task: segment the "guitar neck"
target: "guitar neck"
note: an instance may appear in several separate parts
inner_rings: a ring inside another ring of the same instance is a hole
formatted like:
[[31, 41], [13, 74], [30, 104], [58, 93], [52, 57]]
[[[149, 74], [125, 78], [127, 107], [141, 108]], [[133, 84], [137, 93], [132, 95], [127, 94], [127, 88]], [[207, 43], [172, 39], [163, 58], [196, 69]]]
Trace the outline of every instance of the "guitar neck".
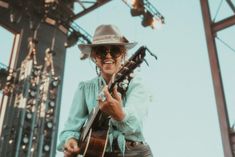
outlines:
[[112, 92], [115, 85], [119, 82], [120, 82], [130, 75], [136, 67], [140, 65], [143, 61], [146, 54], [145, 52], [147, 48], [145, 46], [141, 46], [125, 63], [120, 70], [116, 73], [115, 78], [111, 84], [110, 84], [109, 88], [109, 92]]

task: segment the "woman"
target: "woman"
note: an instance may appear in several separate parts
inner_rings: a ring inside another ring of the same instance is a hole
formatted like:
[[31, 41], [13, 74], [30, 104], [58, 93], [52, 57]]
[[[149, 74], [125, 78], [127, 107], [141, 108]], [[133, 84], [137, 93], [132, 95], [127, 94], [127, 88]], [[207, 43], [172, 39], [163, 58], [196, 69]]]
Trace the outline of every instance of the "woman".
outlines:
[[[90, 113], [97, 104], [101, 112], [107, 114], [110, 118], [107, 145], [103, 156], [108, 157], [120, 157], [124, 156], [129, 157], [152, 157], [152, 153], [143, 136], [143, 126], [144, 118], [146, 117], [148, 108], [149, 97], [139, 77], [135, 77], [131, 79], [127, 89], [122, 95], [118, 92], [116, 87], [110, 94], [107, 86], [115, 76], [115, 75], [121, 67], [126, 55], [127, 51], [135, 46], [137, 43], [131, 43], [123, 36], [121, 34], [117, 27], [113, 25], [102, 25], [97, 28], [93, 37], [92, 44], [83, 44], [79, 45], [81, 52], [86, 55], [89, 55], [99, 70], [99, 73], [97, 77], [88, 81], [80, 83], [75, 94], [69, 116], [64, 128], [60, 135], [60, 142], [58, 146], [58, 150], [63, 150], [65, 157], [73, 156], [81, 151], [78, 142], [81, 135], [81, 130]], [[91, 154], [97, 154], [94, 149]], [[103, 96], [99, 94], [103, 92]]]

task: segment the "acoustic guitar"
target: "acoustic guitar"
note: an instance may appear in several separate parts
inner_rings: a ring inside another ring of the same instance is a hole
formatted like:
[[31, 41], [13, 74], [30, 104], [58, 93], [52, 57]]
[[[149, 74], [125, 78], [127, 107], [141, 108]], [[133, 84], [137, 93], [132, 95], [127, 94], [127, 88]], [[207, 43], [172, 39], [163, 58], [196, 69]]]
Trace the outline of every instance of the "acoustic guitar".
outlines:
[[[80, 152], [75, 156], [79, 157], [79, 155], [83, 155], [85, 157], [103, 157], [106, 149], [108, 139], [109, 129], [109, 121], [110, 117], [100, 110], [98, 105], [93, 108], [93, 109], [89, 115], [81, 130], [81, 135], [79, 141], [78, 139], [78, 144], [80, 148]], [[108, 85], [108, 89], [111, 94], [115, 85], [117, 85], [118, 91], [123, 94], [127, 89], [129, 83], [133, 76], [131, 75], [136, 67], [138, 67], [144, 60], [146, 48], [145, 46], [141, 46], [125, 63], [122, 67], [116, 74], [112, 82]]]

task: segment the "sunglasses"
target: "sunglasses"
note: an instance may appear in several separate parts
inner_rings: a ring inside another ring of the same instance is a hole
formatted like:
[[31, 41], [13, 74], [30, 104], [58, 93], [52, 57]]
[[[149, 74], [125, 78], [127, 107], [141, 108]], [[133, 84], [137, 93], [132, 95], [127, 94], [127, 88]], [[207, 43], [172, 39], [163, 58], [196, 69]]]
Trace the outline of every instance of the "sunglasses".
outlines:
[[95, 53], [96, 57], [104, 59], [102, 58], [105, 58], [108, 53], [113, 57], [111, 58], [116, 58], [120, 57], [123, 53], [124, 52], [122, 48], [119, 46], [96, 46], [97, 47], [93, 47], [93, 52]]

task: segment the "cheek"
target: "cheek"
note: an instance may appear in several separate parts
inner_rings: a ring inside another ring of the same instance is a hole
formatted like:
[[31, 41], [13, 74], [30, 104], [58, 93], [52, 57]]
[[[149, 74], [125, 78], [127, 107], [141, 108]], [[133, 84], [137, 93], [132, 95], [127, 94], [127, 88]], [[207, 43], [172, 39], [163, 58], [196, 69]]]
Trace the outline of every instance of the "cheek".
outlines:
[[123, 57], [122, 59], [121, 57], [116, 60], [116, 64], [117, 66], [121, 66], [122, 61]]
[[96, 65], [99, 67], [103, 66], [102, 65], [102, 63], [100, 59], [96, 58], [94, 60]]

